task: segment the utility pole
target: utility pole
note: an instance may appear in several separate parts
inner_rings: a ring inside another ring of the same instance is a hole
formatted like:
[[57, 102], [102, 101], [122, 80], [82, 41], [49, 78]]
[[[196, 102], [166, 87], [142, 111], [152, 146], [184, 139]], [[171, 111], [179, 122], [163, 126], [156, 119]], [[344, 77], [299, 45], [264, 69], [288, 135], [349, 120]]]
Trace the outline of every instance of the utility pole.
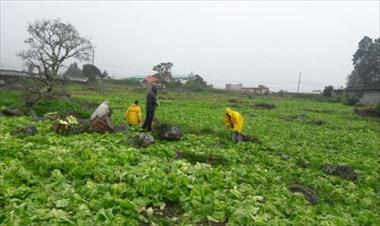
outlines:
[[95, 50], [93, 49], [92, 61], [92, 65], [94, 65], [95, 54]]
[[297, 93], [299, 93], [299, 89], [301, 80], [301, 71], [299, 74], [298, 84], [297, 89]]

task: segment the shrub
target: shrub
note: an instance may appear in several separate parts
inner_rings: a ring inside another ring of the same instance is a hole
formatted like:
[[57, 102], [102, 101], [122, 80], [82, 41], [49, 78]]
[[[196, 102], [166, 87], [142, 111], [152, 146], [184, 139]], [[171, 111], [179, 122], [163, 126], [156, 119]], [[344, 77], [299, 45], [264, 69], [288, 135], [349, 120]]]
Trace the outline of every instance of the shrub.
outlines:
[[208, 91], [213, 88], [211, 86], [200, 83], [198, 83], [194, 81], [189, 81], [183, 85], [183, 89], [188, 90], [186, 91], [199, 92], [204, 92]]
[[90, 112], [86, 109], [82, 107], [78, 104], [70, 101], [64, 100], [54, 99], [56, 100], [43, 100], [36, 103], [33, 107], [33, 109], [36, 113], [40, 117], [49, 112], [57, 112], [61, 114], [75, 113], [79, 115], [80, 117], [85, 118], [89, 118], [90, 116]]
[[344, 102], [344, 104], [348, 105], [353, 106], [359, 102], [359, 99], [352, 97], [347, 98]]
[[366, 105], [361, 103], [357, 103], [353, 106], [358, 107], [365, 107]]
[[378, 106], [374, 106], [376, 107], [370, 107], [354, 108], [354, 113], [355, 113], [361, 116], [368, 117], [380, 117], [380, 110]]
[[5, 106], [7, 106], [18, 107], [23, 105], [23, 99], [20, 94], [14, 91], [4, 89], [0, 91], [0, 107]]
[[139, 79], [135, 78], [127, 78], [123, 79], [111, 79], [107, 80], [108, 83], [120, 85], [135, 86], [141, 86], [141, 81]]
[[380, 103], [378, 103], [375, 108], [377, 112], [379, 112], [380, 114]]

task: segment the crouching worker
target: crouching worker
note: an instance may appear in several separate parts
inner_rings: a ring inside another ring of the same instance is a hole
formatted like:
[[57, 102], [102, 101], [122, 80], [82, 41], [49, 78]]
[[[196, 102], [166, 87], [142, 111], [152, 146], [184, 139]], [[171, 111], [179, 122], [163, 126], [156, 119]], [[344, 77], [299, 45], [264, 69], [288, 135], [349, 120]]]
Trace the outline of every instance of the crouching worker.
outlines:
[[114, 129], [112, 122], [110, 118], [112, 114], [112, 110], [109, 106], [109, 101], [105, 101], [101, 104], [100, 104], [93, 114], [92, 114], [90, 119], [91, 123], [91, 129], [96, 132], [103, 133], [108, 132], [112, 132]]
[[230, 108], [226, 108], [225, 111], [225, 115], [224, 119], [225, 127], [228, 127], [232, 129], [233, 130], [232, 137], [233, 141], [237, 143], [243, 140], [243, 136], [241, 133], [244, 124], [244, 120], [242, 116], [239, 112], [235, 111], [234, 111]]
[[125, 118], [129, 125], [130, 126], [137, 126], [141, 124], [142, 120], [142, 115], [140, 106], [138, 101], [135, 101], [134, 104], [133, 104], [130, 106], [125, 114]]

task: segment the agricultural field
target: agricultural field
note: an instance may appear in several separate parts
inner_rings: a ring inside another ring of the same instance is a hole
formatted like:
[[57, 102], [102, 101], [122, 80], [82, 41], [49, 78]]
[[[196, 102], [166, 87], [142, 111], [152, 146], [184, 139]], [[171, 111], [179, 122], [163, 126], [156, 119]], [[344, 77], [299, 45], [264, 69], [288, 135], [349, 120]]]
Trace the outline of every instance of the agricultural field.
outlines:
[[[162, 122], [178, 126], [184, 134], [180, 141], [164, 141], [157, 139], [155, 144], [145, 148], [135, 148], [127, 140], [139, 133], [135, 130], [110, 134], [85, 133], [73, 135], [55, 135], [50, 121], [36, 121], [29, 117], [0, 117], [0, 225], [380, 225], [380, 125], [378, 120], [356, 116], [351, 107], [340, 104], [296, 98], [264, 97], [247, 97], [242, 95], [217, 93], [169, 93], [158, 93], [160, 103], [155, 116]], [[126, 109], [135, 99], [139, 100], [144, 110], [145, 91], [110, 86], [101, 90], [72, 85], [70, 90], [74, 98], [85, 103], [90, 114], [96, 104], [108, 99], [114, 109], [113, 120], [116, 125], [124, 124], [123, 116]], [[245, 120], [244, 133], [257, 137], [260, 142], [244, 142], [236, 144], [231, 141], [229, 132], [223, 126], [223, 111], [228, 106], [242, 113]], [[2, 90], [0, 105], [21, 104], [21, 95], [15, 91]], [[24, 137], [11, 136], [14, 128], [33, 125], [38, 129], [37, 135]], [[258, 103], [268, 103], [276, 106], [272, 109], [256, 109], [251, 106]], [[343, 172], [336, 172], [337, 165], [342, 166]]]

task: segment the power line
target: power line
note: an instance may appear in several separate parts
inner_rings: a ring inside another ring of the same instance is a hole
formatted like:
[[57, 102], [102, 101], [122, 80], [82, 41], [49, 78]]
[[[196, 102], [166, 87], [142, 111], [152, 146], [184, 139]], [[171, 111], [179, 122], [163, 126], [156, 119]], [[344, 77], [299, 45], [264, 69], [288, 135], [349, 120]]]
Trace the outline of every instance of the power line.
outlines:
[[301, 84], [305, 85], [319, 87], [323, 87], [327, 85], [316, 84], [310, 83], [309, 83], [301, 82]]
[[297, 84], [293, 82], [276, 82], [260, 81], [255, 81], [239, 80], [228, 80], [214, 79], [210, 78], [212, 79], [204, 78], [208, 81], [223, 82], [240, 83], [258, 83], [275, 84], [286, 84], [290, 85], [293, 84]]
[[[235, 83], [248, 83], [257, 84], [286, 85], [293, 85], [297, 84], [297, 92], [299, 92], [299, 88], [301, 84], [303, 85], [310, 86], [323, 87], [327, 85], [313, 83], [311, 82], [305, 82], [301, 81], [301, 71], [300, 73], [298, 82], [280, 82], [258, 81], [236, 80], [226, 80], [210, 78], [206, 78], [204, 79], [210, 82], [223, 82], [228, 83], [226, 82]], [[97, 64], [102, 66], [127, 70], [126, 73], [129, 74], [129, 77], [144, 77], [148, 75], [152, 74], [152, 71], [148, 71], [135, 68], [117, 65], [109, 64], [101, 62], [97, 62]], [[173, 74], [173, 77], [180, 77], [187, 76], [191, 73], [180, 73], [176, 74]], [[130, 72], [131, 71], [140, 72], [138, 73], [130, 73]]]
[[100, 65], [113, 68], [124, 69], [132, 71], [145, 72], [140, 74], [151, 74], [151, 72], [147, 72], [146, 70], [142, 70], [134, 68], [122, 66], [107, 64], [101, 63], [103, 62], [99, 62], [96, 64]]
[[[237, 80], [221, 79], [207, 78], [203, 78], [208, 82], [212, 82], [235, 83], [257, 84], [280, 85], [293, 85], [297, 84], [297, 92], [299, 92], [299, 88], [301, 84], [304, 85], [309, 86], [322, 87], [326, 86], [326, 85], [314, 83], [314, 82], [301, 81], [301, 71], [300, 73], [299, 79], [298, 83], [292, 82], [281, 82], [259, 81]], [[128, 73], [130, 76], [127, 77], [144, 77], [147, 75], [152, 74], [152, 71], [148, 72], [144, 70], [141, 70], [134, 68], [123, 66], [105, 64], [101, 62], [96, 63], [103, 66], [124, 69], [132, 71], [139, 71], [143, 73]], [[3, 62], [1, 62], [1, 69], [7, 68], [14, 69], [18, 69], [22, 71], [23, 67], [20, 63], [20, 65], [12, 64], [8, 64]], [[189, 76], [190, 73], [179, 73], [177, 74], [173, 74], [173, 77], [185, 77]], [[15, 63], [16, 63], [16, 61], [12, 59], [10, 59], [6, 61], [9, 61]], [[333, 85], [337, 87], [342, 86], [342, 84], [341, 84], [339, 85]], [[94, 51], [93, 53], [93, 58], [92, 60], [94, 64]]]

